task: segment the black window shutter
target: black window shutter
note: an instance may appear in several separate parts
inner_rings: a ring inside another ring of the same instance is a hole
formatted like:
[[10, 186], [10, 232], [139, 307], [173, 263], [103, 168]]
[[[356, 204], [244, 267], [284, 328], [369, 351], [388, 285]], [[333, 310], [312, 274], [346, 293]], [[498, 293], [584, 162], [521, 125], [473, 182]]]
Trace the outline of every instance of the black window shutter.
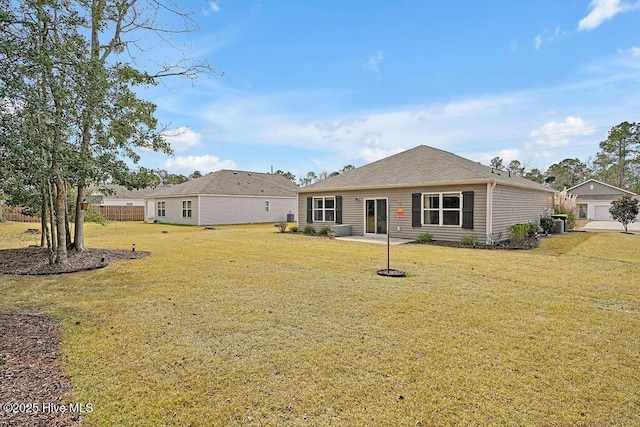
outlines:
[[474, 205], [474, 191], [463, 191], [462, 194], [463, 201], [462, 216], [462, 228], [469, 229], [473, 229], [474, 225], [473, 221]]
[[412, 193], [412, 227], [422, 227], [421, 214], [421, 207], [422, 209], [421, 203], [422, 193]]
[[313, 198], [311, 197], [307, 197], [307, 223], [313, 223]]
[[335, 196], [335, 223], [338, 224], [342, 224], [342, 196]]

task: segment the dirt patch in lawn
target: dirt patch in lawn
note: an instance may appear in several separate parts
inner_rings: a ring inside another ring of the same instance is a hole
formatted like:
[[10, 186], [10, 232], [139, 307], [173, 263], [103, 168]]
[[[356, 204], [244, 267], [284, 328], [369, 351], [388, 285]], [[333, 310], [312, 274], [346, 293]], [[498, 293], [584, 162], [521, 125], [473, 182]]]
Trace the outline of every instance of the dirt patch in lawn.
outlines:
[[68, 251], [68, 262], [64, 264], [49, 264], [49, 254], [47, 248], [35, 247], [8, 249], [0, 250], [0, 274], [27, 275], [44, 275], [70, 273], [97, 269], [107, 266], [109, 262], [124, 259], [138, 259], [148, 256], [150, 252], [107, 249], [87, 249], [81, 252], [77, 252], [72, 250]]
[[[41, 315], [11, 313], [7, 314], [0, 313], [0, 398], [0, 426], [82, 426], [82, 418], [79, 405], [68, 401], [72, 388], [71, 380], [64, 371], [58, 360], [60, 354], [59, 329], [55, 320]], [[81, 408], [86, 411], [86, 405]]]

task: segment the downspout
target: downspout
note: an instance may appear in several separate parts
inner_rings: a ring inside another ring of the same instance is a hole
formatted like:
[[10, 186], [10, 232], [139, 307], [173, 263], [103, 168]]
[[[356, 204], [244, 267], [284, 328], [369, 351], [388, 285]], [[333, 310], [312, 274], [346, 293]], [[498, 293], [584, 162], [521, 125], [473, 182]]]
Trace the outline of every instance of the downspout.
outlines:
[[298, 228], [299, 230], [300, 226], [300, 218], [299, 199], [300, 193], [298, 192], [296, 192], [296, 213], [295, 217], [294, 217], [296, 221], [296, 225]]
[[493, 226], [493, 190], [497, 183], [495, 180], [492, 182], [487, 182], [487, 197], [486, 228], [486, 243], [489, 244], [494, 243], [492, 242]]
[[201, 224], [201, 196], [199, 193], [197, 197], [198, 209], [198, 217], [197, 222], [199, 227]]

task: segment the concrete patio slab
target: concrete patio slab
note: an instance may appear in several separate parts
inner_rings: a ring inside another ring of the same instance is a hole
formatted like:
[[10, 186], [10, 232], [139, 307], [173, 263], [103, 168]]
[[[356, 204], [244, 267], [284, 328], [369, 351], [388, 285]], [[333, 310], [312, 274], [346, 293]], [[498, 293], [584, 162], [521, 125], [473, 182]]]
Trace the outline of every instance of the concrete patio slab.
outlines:
[[[351, 236], [335, 237], [336, 240], [357, 242], [366, 243], [383, 244], [387, 245], [387, 236], [383, 235], [376, 235], [372, 236]], [[390, 238], [388, 243], [392, 246], [404, 244], [416, 241], [415, 240], [409, 239], [394, 238]]]

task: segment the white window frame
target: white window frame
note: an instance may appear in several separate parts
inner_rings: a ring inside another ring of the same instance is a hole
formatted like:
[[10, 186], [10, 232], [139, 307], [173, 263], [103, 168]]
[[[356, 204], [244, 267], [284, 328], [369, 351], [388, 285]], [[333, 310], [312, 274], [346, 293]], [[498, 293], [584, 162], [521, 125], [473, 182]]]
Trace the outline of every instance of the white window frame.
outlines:
[[[462, 192], [454, 191], [447, 192], [438, 192], [422, 193], [422, 215], [421, 220], [423, 226], [458, 227], [462, 227], [463, 205], [463, 201]], [[444, 198], [448, 196], [454, 196], [454, 195], [458, 197], [459, 201], [459, 208], [444, 208]], [[444, 224], [444, 212], [458, 212], [458, 224]], [[438, 212], [438, 223], [434, 224], [425, 222], [425, 216], [427, 212], [433, 212], [431, 211]], [[427, 197], [432, 197], [434, 196], [438, 196], [438, 208], [430, 208], [426, 206], [425, 199]]]
[[192, 218], [192, 201], [190, 200], [183, 200], [182, 203], [182, 217], [185, 218]]
[[158, 218], [159, 217], [165, 217], [166, 215], [166, 202], [164, 201], [158, 201], [157, 204], [157, 209], [156, 209]]
[[269, 213], [270, 211], [270, 202], [269, 200], [265, 200], [264, 203], [264, 211], [265, 213]]
[[[584, 220], [588, 219], [588, 204], [586, 203], [580, 203], [576, 204], [577, 211], [577, 215], [578, 219], [584, 219]], [[584, 213], [584, 217], [583, 217], [579, 214]], [[584, 210], [581, 209], [582, 205], [584, 208]]]
[[[319, 197], [313, 197], [313, 222], [335, 222], [335, 196], [323, 196]], [[327, 201], [331, 201], [333, 207], [327, 208]], [[318, 206], [317, 201], [321, 201], [321, 206]]]

